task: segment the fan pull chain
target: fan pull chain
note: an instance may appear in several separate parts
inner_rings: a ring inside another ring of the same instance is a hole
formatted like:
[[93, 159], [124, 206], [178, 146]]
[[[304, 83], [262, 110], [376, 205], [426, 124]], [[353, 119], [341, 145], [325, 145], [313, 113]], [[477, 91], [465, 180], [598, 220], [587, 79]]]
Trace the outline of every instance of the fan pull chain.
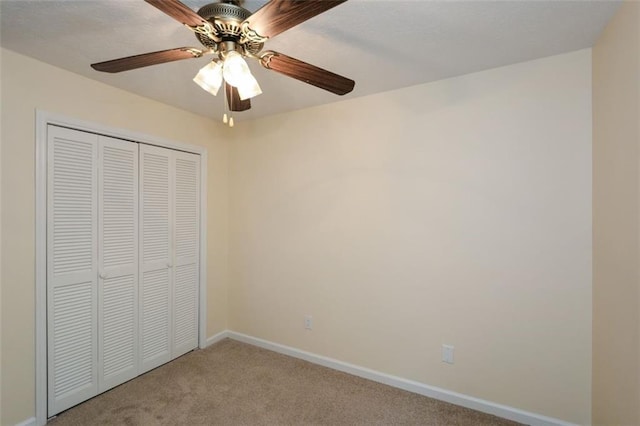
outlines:
[[[229, 115], [229, 124], [228, 122], [229, 127], [234, 127], [233, 113], [234, 109], [234, 101], [233, 90], [234, 90], [230, 85], [229, 87], [231, 90], [231, 94], [230, 98], [226, 98], [231, 100], [231, 105]], [[225, 86], [226, 88], [226, 83]]]
[[223, 112], [223, 123], [226, 124], [228, 123], [227, 106], [227, 88], [225, 83], [223, 86]]

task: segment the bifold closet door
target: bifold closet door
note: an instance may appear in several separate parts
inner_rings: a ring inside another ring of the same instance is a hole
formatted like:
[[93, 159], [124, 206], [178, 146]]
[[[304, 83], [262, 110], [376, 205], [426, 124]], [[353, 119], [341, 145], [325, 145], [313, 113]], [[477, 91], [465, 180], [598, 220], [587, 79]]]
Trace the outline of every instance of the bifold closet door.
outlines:
[[163, 148], [141, 145], [140, 150], [140, 274], [141, 372], [150, 370], [197, 347], [198, 339], [199, 245], [199, 197], [200, 156]]
[[200, 156], [50, 125], [47, 129], [47, 324], [48, 416], [54, 415], [198, 347], [198, 335], [200, 200]]
[[95, 395], [98, 389], [97, 293], [98, 267], [97, 257], [98, 177], [98, 135], [48, 125], [47, 251], [48, 405], [48, 415], [54, 415]]
[[47, 243], [48, 375], [49, 415], [53, 415], [110, 388], [138, 375], [137, 290], [138, 258], [137, 254], [138, 188], [138, 149], [137, 144], [70, 129], [48, 126], [48, 194]]

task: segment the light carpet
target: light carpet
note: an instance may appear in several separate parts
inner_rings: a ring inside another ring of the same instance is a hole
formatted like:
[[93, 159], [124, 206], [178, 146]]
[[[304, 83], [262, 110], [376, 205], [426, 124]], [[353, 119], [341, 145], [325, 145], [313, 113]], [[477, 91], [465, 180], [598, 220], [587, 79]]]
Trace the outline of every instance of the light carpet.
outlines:
[[357, 377], [230, 339], [226, 339], [203, 350], [196, 350], [62, 413], [49, 423], [56, 426], [73, 425], [438, 425], [513, 425], [517, 423]]

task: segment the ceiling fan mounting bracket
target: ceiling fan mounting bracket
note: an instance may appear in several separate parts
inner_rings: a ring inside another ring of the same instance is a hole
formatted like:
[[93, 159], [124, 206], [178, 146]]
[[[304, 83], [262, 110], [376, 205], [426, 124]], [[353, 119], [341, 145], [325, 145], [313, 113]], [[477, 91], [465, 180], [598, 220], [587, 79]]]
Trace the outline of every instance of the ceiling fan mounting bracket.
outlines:
[[200, 8], [196, 13], [206, 20], [217, 19], [238, 21], [238, 25], [249, 17], [252, 13], [246, 9], [234, 3], [227, 3], [217, 2], [208, 4]]

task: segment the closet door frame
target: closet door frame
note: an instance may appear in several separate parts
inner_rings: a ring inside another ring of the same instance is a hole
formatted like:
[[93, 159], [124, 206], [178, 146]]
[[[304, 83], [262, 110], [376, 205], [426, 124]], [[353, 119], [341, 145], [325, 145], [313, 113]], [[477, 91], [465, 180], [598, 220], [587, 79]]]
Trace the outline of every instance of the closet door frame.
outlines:
[[192, 153], [200, 156], [200, 194], [199, 214], [200, 219], [199, 246], [199, 278], [198, 348], [203, 348], [207, 346], [206, 324], [207, 306], [206, 302], [207, 264], [207, 149], [203, 147], [171, 141], [153, 136], [82, 120], [41, 110], [36, 110], [35, 125], [35, 167], [36, 171], [35, 228], [36, 247], [35, 262], [35, 344], [36, 425], [45, 425], [47, 421], [47, 377], [48, 373], [47, 358], [47, 210], [48, 154], [47, 129], [49, 125], [53, 125], [139, 143], [161, 147]]

